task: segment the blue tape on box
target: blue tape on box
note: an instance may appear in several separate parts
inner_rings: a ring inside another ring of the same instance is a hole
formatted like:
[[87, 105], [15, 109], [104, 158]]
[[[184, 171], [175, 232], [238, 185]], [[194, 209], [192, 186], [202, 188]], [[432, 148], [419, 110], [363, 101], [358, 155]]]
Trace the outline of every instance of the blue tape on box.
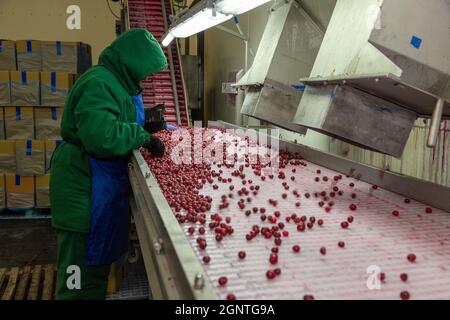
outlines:
[[21, 179], [19, 175], [16, 175], [15, 178], [15, 184], [16, 186], [20, 186], [21, 182]]
[[28, 51], [29, 53], [32, 52], [32, 44], [31, 40], [26, 40], [27, 53]]
[[420, 49], [421, 46], [423, 41], [422, 40], [422, 39], [416, 36], [413, 36], [411, 40], [411, 44], [414, 48], [419, 49]]
[[304, 84], [300, 84], [298, 85], [294, 85], [291, 87], [299, 91], [303, 91], [301, 92], [305, 91], [306, 86]]
[[51, 114], [52, 120], [57, 120], [57, 112], [56, 107], [51, 107]]
[[22, 71], [21, 73], [21, 77], [22, 85], [26, 85], [27, 83], [27, 75], [26, 71]]
[[21, 109], [20, 107], [16, 107], [16, 121], [22, 120], [21, 119]]
[[233, 16], [233, 21], [235, 24], [239, 24], [239, 20], [238, 20], [237, 16]]
[[26, 145], [26, 156], [31, 156], [32, 154], [32, 140], [27, 140]]
[[56, 41], [56, 54], [57, 56], [61, 56], [62, 52], [61, 41]]
[[56, 88], [56, 72], [51, 72], [51, 90], [52, 92], [56, 92], [57, 91]]

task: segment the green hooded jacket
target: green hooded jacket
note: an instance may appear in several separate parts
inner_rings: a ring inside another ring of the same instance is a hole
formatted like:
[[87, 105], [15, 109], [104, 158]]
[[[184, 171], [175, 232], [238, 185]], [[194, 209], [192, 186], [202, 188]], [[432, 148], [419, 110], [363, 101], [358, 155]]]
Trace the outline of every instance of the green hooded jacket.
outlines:
[[131, 96], [140, 94], [140, 82], [151, 75], [167, 68], [167, 61], [160, 46], [151, 33], [143, 29], [134, 29], [123, 34], [101, 53], [98, 64], [82, 75], [70, 92], [65, 104], [61, 125], [61, 134], [65, 142], [54, 153], [51, 164], [50, 194], [52, 213], [52, 223], [55, 228], [75, 232], [89, 232], [91, 188], [91, 174], [88, 161], [88, 154], [98, 158], [116, 158], [127, 157], [133, 149], [139, 148], [150, 140], [151, 135], [136, 123], [136, 110]]

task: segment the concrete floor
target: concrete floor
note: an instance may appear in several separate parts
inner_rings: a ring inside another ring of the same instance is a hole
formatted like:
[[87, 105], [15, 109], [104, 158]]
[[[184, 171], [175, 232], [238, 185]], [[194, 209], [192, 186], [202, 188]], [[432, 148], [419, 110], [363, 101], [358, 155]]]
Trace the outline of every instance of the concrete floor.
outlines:
[[48, 264], [56, 264], [56, 235], [51, 226], [50, 220], [0, 220], [0, 267], [19, 267], [27, 265]]

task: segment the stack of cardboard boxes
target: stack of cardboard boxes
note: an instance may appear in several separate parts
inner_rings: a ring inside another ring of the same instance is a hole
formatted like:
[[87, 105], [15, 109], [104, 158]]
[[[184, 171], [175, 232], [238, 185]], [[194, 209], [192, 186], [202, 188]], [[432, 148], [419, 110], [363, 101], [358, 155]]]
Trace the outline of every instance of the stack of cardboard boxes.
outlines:
[[64, 103], [70, 89], [80, 74], [87, 70], [91, 65], [91, 50], [88, 45], [78, 42], [44, 41], [25, 40], [21, 41], [0, 40], [0, 210], [5, 208], [12, 209], [49, 208], [49, 171], [52, 154], [61, 141], [60, 132], [60, 125]]

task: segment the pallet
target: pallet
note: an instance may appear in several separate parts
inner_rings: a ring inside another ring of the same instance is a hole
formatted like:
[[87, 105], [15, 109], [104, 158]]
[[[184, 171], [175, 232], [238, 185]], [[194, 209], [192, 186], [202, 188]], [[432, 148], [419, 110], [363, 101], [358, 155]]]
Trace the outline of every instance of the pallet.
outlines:
[[56, 270], [54, 265], [49, 264], [44, 266], [38, 265], [34, 266], [14, 267], [10, 269], [0, 268], [0, 300], [54, 300], [55, 296]]

